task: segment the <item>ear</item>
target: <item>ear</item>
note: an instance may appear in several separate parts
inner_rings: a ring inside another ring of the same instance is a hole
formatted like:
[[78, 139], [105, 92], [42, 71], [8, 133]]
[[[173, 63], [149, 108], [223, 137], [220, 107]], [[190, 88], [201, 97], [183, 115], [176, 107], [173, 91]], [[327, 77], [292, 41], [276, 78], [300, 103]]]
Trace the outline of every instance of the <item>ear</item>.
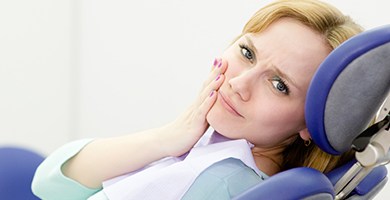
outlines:
[[311, 138], [310, 134], [307, 128], [304, 129], [300, 131], [299, 132], [300, 137], [305, 141], [310, 140], [308, 139], [312, 139]]

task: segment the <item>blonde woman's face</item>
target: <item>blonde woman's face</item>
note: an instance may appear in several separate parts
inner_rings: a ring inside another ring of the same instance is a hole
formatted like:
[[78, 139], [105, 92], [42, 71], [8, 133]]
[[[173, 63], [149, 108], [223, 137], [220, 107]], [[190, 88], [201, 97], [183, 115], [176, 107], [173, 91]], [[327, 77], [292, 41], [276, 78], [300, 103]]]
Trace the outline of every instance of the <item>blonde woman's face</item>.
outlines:
[[219, 91], [217, 100], [207, 116], [208, 122], [215, 130], [229, 138], [244, 138], [259, 147], [274, 147], [286, 143], [298, 133], [306, 128], [304, 120], [304, 107], [307, 89], [311, 79], [318, 66], [330, 52], [330, 48], [326, 45], [322, 36], [299, 22], [292, 19], [284, 18], [273, 23], [261, 33], [244, 35], [225, 51], [222, 57], [229, 64], [225, 75], [225, 80]]

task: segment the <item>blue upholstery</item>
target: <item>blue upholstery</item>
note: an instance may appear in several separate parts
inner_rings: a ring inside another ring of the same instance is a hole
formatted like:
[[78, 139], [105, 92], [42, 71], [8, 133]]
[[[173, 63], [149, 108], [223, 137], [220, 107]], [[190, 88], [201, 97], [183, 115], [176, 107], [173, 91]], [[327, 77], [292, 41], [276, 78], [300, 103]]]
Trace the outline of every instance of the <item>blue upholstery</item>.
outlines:
[[[252, 200], [267, 199], [271, 196], [273, 199], [284, 200], [290, 200], [303, 199], [308, 197], [312, 197], [318, 194], [326, 194], [326, 199], [333, 199], [334, 195], [334, 189], [333, 187], [337, 182], [353, 164], [356, 161], [354, 160], [341, 167], [325, 175], [322, 173], [314, 169], [301, 167], [302, 168], [296, 168], [285, 171], [271, 177], [267, 180], [249, 189], [249, 190], [235, 198], [237, 200]], [[383, 166], [379, 166], [370, 173], [355, 189], [351, 194], [352, 195], [364, 196], [369, 193], [372, 189], [386, 178], [387, 174], [387, 169]]]
[[[308, 91], [305, 110], [306, 124], [313, 140], [321, 149], [330, 154], [339, 155], [352, 148], [352, 142], [367, 126], [390, 91], [390, 24], [366, 31], [348, 40], [333, 51], [320, 66], [313, 78]], [[295, 168], [277, 174], [257, 185], [235, 198], [244, 200], [253, 199], [276, 199], [284, 200], [307, 199], [334, 199], [334, 185], [351, 167], [357, 160], [353, 160], [325, 175], [313, 169], [305, 168]], [[387, 171], [385, 166], [380, 166], [373, 169], [355, 188], [346, 198], [360, 196], [366, 199], [376, 194], [387, 180]], [[340, 113], [336, 116], [330, 115], [327, 109], [347, 111]], [[331, 128], [326, 120], [335, 122]], [[347, 73], [360, 76], [345, 76]], [[369, 111], [361, 109], [369, 106]], [[338, 92], [336, 87], [343, 87]], [[354, 74], [353, 70], [360, 71]], [[333, 102], [341, 99], [341, 102]], [[353, 95], [347, 94], [349, 91]], [[345, 80], [346, 77], [351, 80]]]
[[17, 147], [0, 147], [0, 199], [9, 200], [30, 200], [39, 199], [32, 194], [31, 188], [31, 184], [35, 171], [38, 166], [44, 159], [44, 157], [28, 149]]
[[[364, 195], [368, 193], [379, 183], [384, 179], [386, 178], [387, 174], [387, 170], [385, 166], [379, 166], [372, 171], [360, 184], [358, 184], [353, 192], [353, 194], [362, 195]], [[347, 170], [351, 168], [352, 166], [356, 161], [357, 160], [352, 160], [346, 164], [336, 169], [335, 169], [327, 174], [326, 175], [332, 183], [334, 186], [338, 180], [345, 174]]]
[[289, 200], [302, 199], [306, 197], [321, 193], [322, 194], [326, 194], [332, 197], [334, 196], [333, 185], [326, 176], [322, 173], [314, 169], [301, 167], [303, 168], [295, 168], [287, 171], [281, 172], [271, 177], [265, 181], [253, 187], [241, 195], [234, 199], [249, 200], [268, 199]]
[[[305, 114], [306, 118], [306, 123], [312, 135], [311, 135], [314, 142], [323, 150], [331, 154], [337, 155], [343, 153], [333, 148], [328, 139], [329, 135], [326, 131], [325, 122], [325, 110], [327, 103], [329, 93], [336, 80], [339, 76], [349, 65], [352, 62], [360, 56], [373, 49], [382, 45], [390, 42], [390, 25], [385, 26], [367, 31], [353, 37], [341, 45], [326, 58], [319, 68], [314, 76], [308, 91], [307, 95], [306, 110]], [[357, 83], [351, 82], [351, 85]], [[360, 77], [356, 77], [358, 80]]]

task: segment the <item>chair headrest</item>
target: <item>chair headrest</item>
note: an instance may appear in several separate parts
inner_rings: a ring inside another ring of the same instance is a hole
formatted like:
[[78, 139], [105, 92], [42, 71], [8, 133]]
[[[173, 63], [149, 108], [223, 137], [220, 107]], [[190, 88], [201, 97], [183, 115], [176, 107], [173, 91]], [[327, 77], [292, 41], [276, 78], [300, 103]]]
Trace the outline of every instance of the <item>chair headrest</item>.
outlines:
[[306, 124], [313, 140], [321, 149], [331, 154], [338, 155], [350, 149], [353, 141], [369, 124], [390, 92], [390, 24], [366, 31], [355, 36], [346, 41], [329, 54], [329, 55], [319, 67], [314, 76], [308, 90], [305, 108]]

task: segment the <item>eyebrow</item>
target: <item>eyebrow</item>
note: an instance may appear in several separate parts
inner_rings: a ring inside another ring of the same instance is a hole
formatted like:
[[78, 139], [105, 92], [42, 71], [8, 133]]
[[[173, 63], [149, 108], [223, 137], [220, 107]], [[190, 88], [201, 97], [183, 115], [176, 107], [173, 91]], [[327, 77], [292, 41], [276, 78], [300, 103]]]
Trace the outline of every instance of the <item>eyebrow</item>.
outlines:
[[253, 43], [253, 42], [248, 35], [245, 35], [244, 37], [248, 46], [253, 52], [254, 50], [253, 54], [254, 52], [254, 58], [256, 59], [257, 56], [256, 56], [258, 53], [257, 49]]
[[[281, 71], [276, 65], [272, 64], [272, 66], [277, 75], [278, 75], [285, 79], [288, 83], [292, 85], [299, 90], [301, 89], [298, 86], [295, 81], [286, 74]], [[245, 35], [244, 37], [247, 43], [248, 47], [252, 50], [254, 54], [254, 57], [256, 60], [258, 53], [257, 49], [254, 44], [250, 37], [251, 36]]]
[[300, 89], [297, 85], [295, 81], [292, 80], [294, 79], [291, 79], [288, 75], [284, 73], [276, 66], [272, 64], [273, 67], [277, 74], [282, 77], [289, 83], [294, 86], [297, 90], [301, 90]]

